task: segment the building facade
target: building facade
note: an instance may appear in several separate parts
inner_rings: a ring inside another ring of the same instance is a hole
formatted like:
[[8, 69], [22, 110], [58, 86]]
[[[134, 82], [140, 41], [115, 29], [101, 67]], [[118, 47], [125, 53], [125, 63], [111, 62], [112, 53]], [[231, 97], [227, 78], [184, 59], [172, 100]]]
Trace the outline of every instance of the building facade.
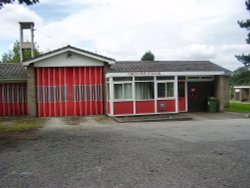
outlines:
[[137, 115], [171, 113], [207, 111], [207, 98], [212, 96], [217, 98], [218, 104], [218, 111], [223, 111], [225, 106], [229, 101], [229, 85], [230, 71], [208, 61], [119, 61], [77, 48], [70, 46], [66, 46], [23, 62], [19, 64], [4, 64], [0, 65], [4, 70], [0, 72], [0, 108], [1, 106], [0, 116], [12, 116], [25, 115], [41, 117], [66, 116], [79, 116], [107, 114], [111, 116]]
[[250, 86], [246, 85], [242, 86], [234, 86], [234, 100], [242, 102], [250, 102]]

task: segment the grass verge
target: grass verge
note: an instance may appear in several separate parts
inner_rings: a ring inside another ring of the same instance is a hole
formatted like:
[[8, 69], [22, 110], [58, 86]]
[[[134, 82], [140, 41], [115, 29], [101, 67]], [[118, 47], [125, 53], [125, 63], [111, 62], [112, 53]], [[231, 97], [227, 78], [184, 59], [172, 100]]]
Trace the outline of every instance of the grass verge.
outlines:
[[232, 104], [231, 102], [228, 108], [225, 108], [225, 111], [230, 112], [234, 112], [245, 113], [250, 112], [250, 104], [238, 103], [233, 102]]
[[46, 120], [45, 119], [33, 118], [25, 118], [21, 117], [23, 118], [0, 118], [0, 132], [9, 132], [24, 131], [39, 128], [43, 126]]

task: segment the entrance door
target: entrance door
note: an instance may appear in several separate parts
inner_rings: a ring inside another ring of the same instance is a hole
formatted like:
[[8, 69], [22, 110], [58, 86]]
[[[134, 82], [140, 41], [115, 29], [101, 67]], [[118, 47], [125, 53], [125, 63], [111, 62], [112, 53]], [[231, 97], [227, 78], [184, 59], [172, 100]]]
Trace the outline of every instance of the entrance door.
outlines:
[[214, 82], [188, 82], [188, 111], [191, 112], [198, 112], [207, 111], [207, 101], [208, 97], [210, 97], [214, 95]]
[[103, 67], [81, 67], [63, 68], [59, 67], [55, 68], [45, 68], [36, 68], [36, 78], [37, 104], [37, 113], [39, 117], [60, 116], [69, 116], [92, 115], [103, 114]]
[[186, 87], [185, 81], [179, 81], [178, 84], [178, 106], [179, 112], [185, 112], [186, 110], [186, 97], [185, 93], [186, 89], [185, 87]]

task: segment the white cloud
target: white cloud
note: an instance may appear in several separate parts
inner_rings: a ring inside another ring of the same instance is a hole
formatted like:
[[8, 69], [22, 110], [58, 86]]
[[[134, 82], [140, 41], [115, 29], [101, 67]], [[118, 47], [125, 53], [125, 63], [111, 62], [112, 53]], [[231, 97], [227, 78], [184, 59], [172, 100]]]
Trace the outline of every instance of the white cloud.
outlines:
[[37, 24], [41, 24], [42, 20], [36, 13], [23, 6], [19, 5], [5, 5], [4, 8], [0, 9], [0, 17], [1, 15], [0, 23], [1, 27], [0, 34], [0, 40], [5, 40], [6, 38], [15, 40], [18, 39], [19, 39], [19, 27], [18, 22], [21, 21], [32, 21], [36, 23]]
[[7, 6], [0, 11], [1, 19], [0, 24], [5, 26], [4, 31], [0, 31], [0, 39], [3, 40], [13, 38], [19, 38], [17, 21], [30, 19], [36, 23], [36, 28], [35, 39], [42, 51], [52, 50], [59, 47], [69, 44], [87, 48], [87, 50], [96, 51], [101, 54], [109, 56], [119, 60], [139, 60], [141, 56], [145, 51], [150, 50], [155, 54], [156, 58], [161, 60], [172, 59], [206, 59], [211, 60], [232, 70], [241, 65], [233, 56], [248, 51], [249, 47], [244, 44], [245, 32], [237, 26], [237, 20], [246, 18], [248, 15], [245, 9], [244, 1], [232, 0], [212, 0], [208, 1], [192, 0], [181, 1], [163, 0], [146, 0], [142, 1], [138, 0], [83, 0], [61, 1], [57, 0], [51, 1], [45, 0], [41, 0], [40, 6], [55, 6], [60, 4], [61, 12], [67, 11], [68, 15], [53, 22], [53, 12], [51, 9], [51, 15], [47, 15], [40, 17], [35, 11], [31, 11], [32, 7], [27, 8], [20, 6]]

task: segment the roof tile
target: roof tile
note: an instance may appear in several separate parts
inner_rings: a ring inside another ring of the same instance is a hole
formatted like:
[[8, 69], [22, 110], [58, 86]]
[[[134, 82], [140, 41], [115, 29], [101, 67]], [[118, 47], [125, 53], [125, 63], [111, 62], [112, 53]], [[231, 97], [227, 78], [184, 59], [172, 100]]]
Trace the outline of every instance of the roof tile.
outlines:
[[25, 79], [26, 77], [26, 73], [25, 69], [23, 65], [19, 63], [0, 63], [0, 79], [14, 79], [18, 80], [21, 79]]
[[224, 68], [209, 61], [116, 61], [116, 63], [115, 64], [111, 66], [111, 72], [184, 72], [188, 72], [205, 71], [203, 72], [212, 71], [223, 71], [227, 74], [228, 74], [232, 73], [230, 71]]

